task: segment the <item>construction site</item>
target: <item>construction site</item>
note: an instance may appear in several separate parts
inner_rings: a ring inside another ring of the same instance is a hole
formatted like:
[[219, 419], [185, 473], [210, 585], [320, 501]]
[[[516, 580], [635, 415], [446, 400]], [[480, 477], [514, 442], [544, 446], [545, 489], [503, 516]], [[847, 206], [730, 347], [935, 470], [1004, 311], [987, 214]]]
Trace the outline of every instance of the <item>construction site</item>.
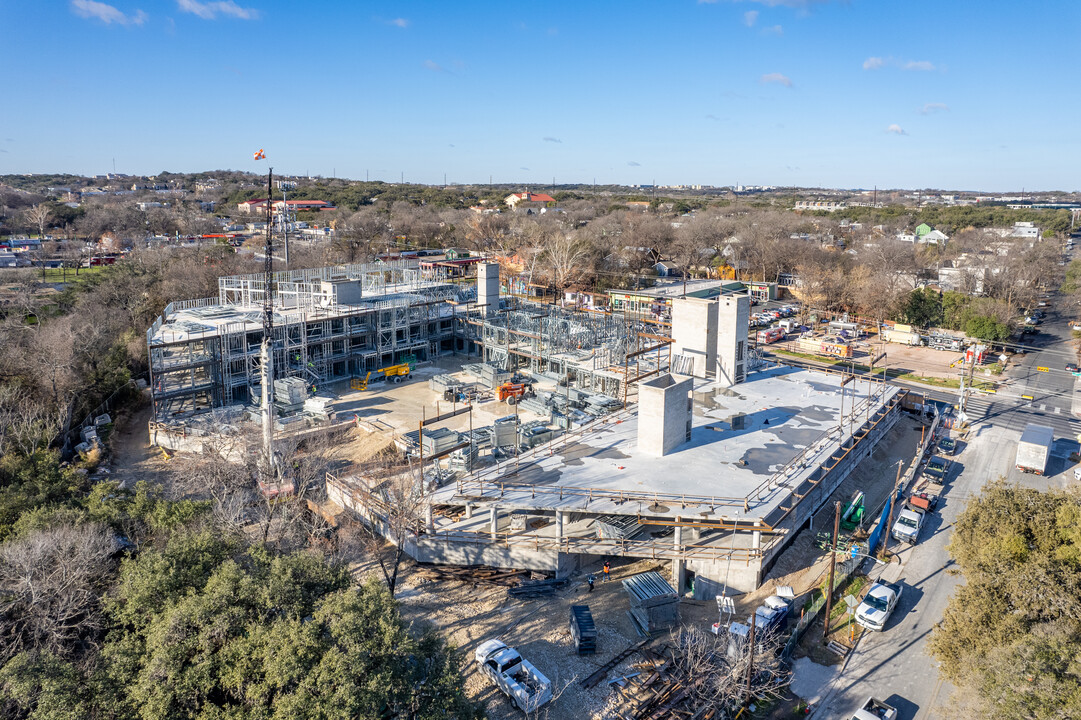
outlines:
[[[749, 297], [729, 287], [716, 297], [672, 299], [671, 323], [530, 302], [502, 291], [498, 264], [481, 262], [473, 278], [452, 278], [410, 260], [220, 278], [218, 298], [172, 303], [146, 334], [152, 370], [151, 444], [195, 452], [233, 440], [234, 460], [263, 456], [264, 484], [283, 478], [274, 449], [306, 434], [338, 430], [340, 465], [327, 475], [319, 512], [338, 525], [356, 521], [403, 550], [415, 564], [401, 598], [405, 608], [471, 646], [498, 631], [541, 661], [563, 690], [606, 717], [616, 704], [643, 718], [678, 696], [681, 684], [659, 668], [675, 668], [681, 652], [636, 640], [714, 621], [740, 628], [733, 619], [783, 586], [785, 610], [821, 578], [821, 549], [812, 538], [833, 520], [832, 500], [850, 496], [885, 502], [894, 461], [912, 453], [913, 428], [899, 420], [912, 403], [903, 390], [873, 378], [773, 364], [760, 359], [748, 336]], [[604, 665], [559, 660], [557, 650], [580, 642], [575, 629], [560, 629], [557, 618], [611, 561], [631, 601], [625, 618], [616, 612], [625, 600], [607, 587], [593, 597], [597, 636], [606, 653], [627, 645]], [[634, 680], [625, 692], [588, 694], [609, 673], [634, 678], [637, 658], [646, 658], [658, 680]], [[489, 684], [467, 671], [471, 696], [490, 697]], [[645, 572], [660, 595], [634, 598]], [[432, 581], [441, 581], [447, 597], [428, 594]], [[478, 582], [495, 592], [476, 596]]]

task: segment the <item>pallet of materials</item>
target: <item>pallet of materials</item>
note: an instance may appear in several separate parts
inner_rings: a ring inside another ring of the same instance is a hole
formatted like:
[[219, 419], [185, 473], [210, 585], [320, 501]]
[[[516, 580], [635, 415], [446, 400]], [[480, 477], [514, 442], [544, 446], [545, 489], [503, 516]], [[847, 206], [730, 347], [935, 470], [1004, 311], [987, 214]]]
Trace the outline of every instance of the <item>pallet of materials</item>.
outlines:
[[672, 628], [678, 623], [679, 596], [658, 572], [652, 571], [628, 577], [621, 582], [630, 600], [630, 613], [632, 618], [644, 632], [650, 634]]

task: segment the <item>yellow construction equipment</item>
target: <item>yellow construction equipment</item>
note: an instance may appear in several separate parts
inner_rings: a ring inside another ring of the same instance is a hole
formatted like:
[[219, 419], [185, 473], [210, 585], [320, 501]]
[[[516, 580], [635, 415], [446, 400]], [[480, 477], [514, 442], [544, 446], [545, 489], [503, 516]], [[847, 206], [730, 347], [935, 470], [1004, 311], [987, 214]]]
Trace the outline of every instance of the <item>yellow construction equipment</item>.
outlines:
[[352, 390], [362, 391], [367, 390], [373, 375], [382, 375], [385, 380], [389, 383], [400, 383], [405, 379], [410, 379], [412, 367], [409, 363], [400, 363], [374, 371], [368, 372], [364, 378], [355, 378], [351, 380], [350, 386]]

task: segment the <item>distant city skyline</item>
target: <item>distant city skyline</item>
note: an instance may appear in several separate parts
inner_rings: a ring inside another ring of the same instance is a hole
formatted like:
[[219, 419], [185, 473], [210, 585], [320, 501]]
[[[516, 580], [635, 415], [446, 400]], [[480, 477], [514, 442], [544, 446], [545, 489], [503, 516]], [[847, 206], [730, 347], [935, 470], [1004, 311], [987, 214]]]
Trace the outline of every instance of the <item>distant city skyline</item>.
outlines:
[[[556, 184], [765, 185], [834, 188], [934, 188], [994, 192], [1081, 190], [1079, 120], [1081, 101], [1062, 80], [1081, 60], [1072, 32], [1081, 20], [1081, 4], [1065, 0], [1021, 5], [994, 0], [974, 6], [966, 3], [799, 0], [683, 0], [661, 4], [633, 0], [616, 6], [558, 2], [537, 6], [509, 3], [288, 3], [283, 0], [69, 0], [65, 2], [0, 5], [11, 67], [0, 128], [0, 173], [100, 174], [115, 171], [139, 175], [224, 169], [318, 175], [437, 185], [504, 183], [540, 187]], [[257, 149], [265, 148], [267, 160], [252, 160]]]

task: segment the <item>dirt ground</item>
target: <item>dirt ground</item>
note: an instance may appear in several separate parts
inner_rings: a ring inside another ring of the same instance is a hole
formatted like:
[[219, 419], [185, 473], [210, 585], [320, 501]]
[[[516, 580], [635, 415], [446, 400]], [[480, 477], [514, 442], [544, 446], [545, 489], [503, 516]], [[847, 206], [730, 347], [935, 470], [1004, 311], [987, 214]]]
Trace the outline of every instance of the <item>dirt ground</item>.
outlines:
[[[434, 362], [421, 365], [414, 370], [412, 379], [399, 384], [391, 384], [381, 380], [371, 382], [368, 390], [360, 391], [350, 390], [349, 381], [336, 382], [331, 389], [339, 396], [333, 407], [339, 418], [346, 419], [355, 416], [389, 432], [400, 433], [416, 431], [422, 418], [448, 412], [455, 407], [429, 388], [429, 380], [436, 375], [451, 374], [468, 384], [476, 381], [459, 370], [462, 363], [477, 362], [477, 358], [468, 356], [443, 357]], [[515, 414], [515, 407], [489, 398], [473, 404], [472, 425], [477, 428], [493, 424], [496, 419]], [[439, 426], [460, 432], [469, 430], [471, 415], [467, 413], [441, 422]], [[522, 422], [542, 419], [540, 415], [518, 407], [518, 414]], [[555, 389], [554, 383], [547, 384], [535, 384], [538, 391]]]
[[[907, 346], [894, 343], [879, 343], [875, 337], [869, 342], [853, 342], [854, 352], [853, 360], [857, 363], [867, 365], [873, 353], [876, 357], [880, 352], [885, 351], [887, 358], [879, 363], [879, 369], [884, 363], [891, 373], [911, 374], [916, 376], [958, 380], [960, 363], [957, 367], [950, 367], [962, 358], [962, 352], [932, 349], [927, 347], [919, 347]], [[784, 349], [794, 352], [801, 352], [797, 345], [797, 341], [795, 339], [777, 343], [773, 347]], [[977, 374], [985, 373], [988, 379], [994, 379], [989, 370], [978, 369]]]
[[115, 424], [109, 441], [110, 453], [108, 460], [97, 472], [98, 479], [110, 479], [120, 483], [122, 487], [131, 489], [139, 479], [165, 485], [168, 467], [165, 457], [158, 448], [152, 448], [149, 443], [148, 423], [152, 413], [152, 406], [148, 399], [142, 398], [138, 407], [122, 410], [114, 420]]

